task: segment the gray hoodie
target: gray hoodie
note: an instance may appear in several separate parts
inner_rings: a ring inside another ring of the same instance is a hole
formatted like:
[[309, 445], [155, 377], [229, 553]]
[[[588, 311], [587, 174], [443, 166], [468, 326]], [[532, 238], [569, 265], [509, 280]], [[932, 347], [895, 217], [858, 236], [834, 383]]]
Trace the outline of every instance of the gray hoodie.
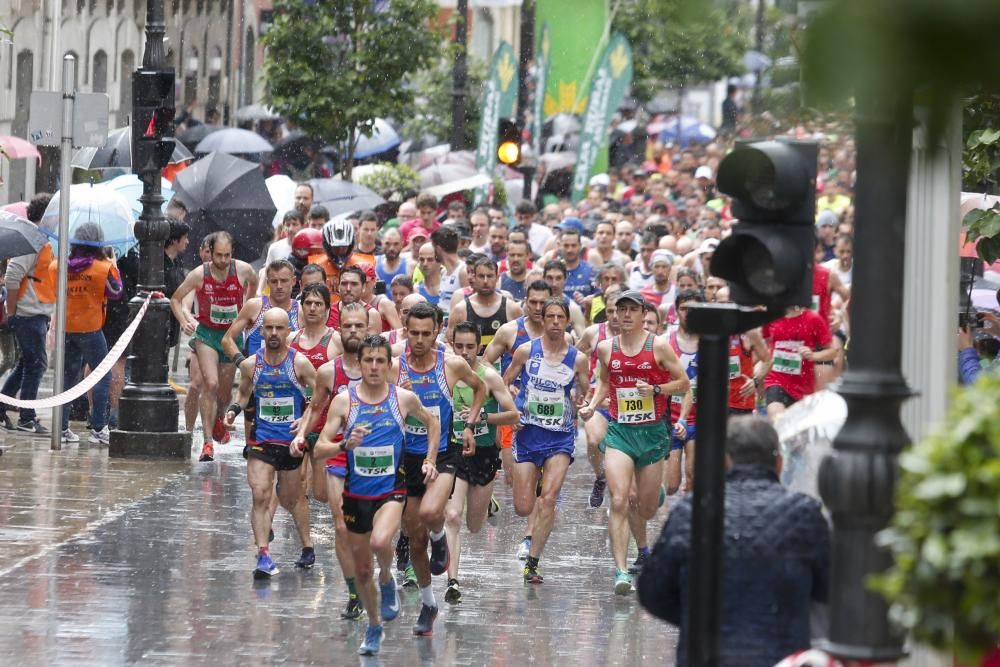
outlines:
[[[35, 267], [38, 257], [38, 252], [14, 257], [9, 259], [4, 281], [9, 299], [16, 299], [21, 282], [24, 277], [35, 273]], [[54, 313], [55, 304], [47, 304], [39, 301], [34, 288], [34, 281], [29, 278], [24, 294], [17, 301], [16, 316], [31, 316], [44, 315], [50, 317]], [[45, 266], [42, 270], [49, 270]]]

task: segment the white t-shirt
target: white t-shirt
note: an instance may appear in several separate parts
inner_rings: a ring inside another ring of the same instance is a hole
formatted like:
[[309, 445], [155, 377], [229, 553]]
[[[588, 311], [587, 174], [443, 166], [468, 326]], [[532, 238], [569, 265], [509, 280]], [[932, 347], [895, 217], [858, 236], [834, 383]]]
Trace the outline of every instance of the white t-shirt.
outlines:
[[273, 261], [283, 259], [287, 259], [291, 254], [291, 248], [290, 243], [286, 237], [272, 243], [268, 249], [265, 266]]
[[529, 229], [528, 236], [528, 241], [534, 256], [540, 256], [544, 253], [546, 245], [553, 236], [551, 229], [544, 225], [537, 223], [533, 223]]
[[837, 274], [842, 284], [849, 288], [851, 286], [853, 270], [853, 261], [851, 267], [851, 268], [846, 271], [841, 271], [839, 259], [836, 258], [823, 263], [823, 266], [832, 272]]

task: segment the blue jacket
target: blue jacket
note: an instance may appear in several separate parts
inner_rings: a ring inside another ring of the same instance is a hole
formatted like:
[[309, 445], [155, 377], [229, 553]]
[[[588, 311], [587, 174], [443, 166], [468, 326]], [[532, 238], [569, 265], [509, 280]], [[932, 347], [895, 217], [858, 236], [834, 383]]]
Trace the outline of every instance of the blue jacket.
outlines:
[[980, 373], [983, 369], [978, 353], [974, 348], [970, 347], [960, 351], [958, 361], [961, 384], [973, 384]]
[[[736, 465], [728, 472], [725, 495], [725, 512], [720, 667], [770, 667], [792, 653], [810, 648], [810, 604], [826, 601], [830, 561], [830, 531], [817, 499], [784, 489], [773, 470], [764, 466]], [[677, 666], [687, 666], [688, 583], [691, 540], [692, 499], [689, 495], [674, 507], [647, 564], [642, 569], [637, 588], [640, 601], [652, 614], [680, 628]]]

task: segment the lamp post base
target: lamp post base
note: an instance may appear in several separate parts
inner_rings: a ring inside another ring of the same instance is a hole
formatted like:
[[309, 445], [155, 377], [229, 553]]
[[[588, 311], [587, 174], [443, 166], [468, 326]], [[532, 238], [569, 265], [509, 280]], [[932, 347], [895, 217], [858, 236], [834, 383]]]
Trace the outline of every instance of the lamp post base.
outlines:
[[191, 457], [191, 434], [187, 432], [144, 432], [115, 430], [111, 432], [109, 451], [109, 458], [168, 459], [183, 460]]

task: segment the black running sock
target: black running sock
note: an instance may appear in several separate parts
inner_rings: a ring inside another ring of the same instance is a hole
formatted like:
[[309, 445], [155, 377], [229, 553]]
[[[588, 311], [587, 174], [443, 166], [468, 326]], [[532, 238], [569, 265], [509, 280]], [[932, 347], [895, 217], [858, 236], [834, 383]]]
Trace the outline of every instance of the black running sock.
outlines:
[[533, 568], [537, 568], [539, 564], [539, 559], [534, 557], [528, 556], [526, 560], [526, 566]]
[[314, 547], [303, 547], [302, 550], [302, 554], [304, 555], [308, 553], [314, 553]]

